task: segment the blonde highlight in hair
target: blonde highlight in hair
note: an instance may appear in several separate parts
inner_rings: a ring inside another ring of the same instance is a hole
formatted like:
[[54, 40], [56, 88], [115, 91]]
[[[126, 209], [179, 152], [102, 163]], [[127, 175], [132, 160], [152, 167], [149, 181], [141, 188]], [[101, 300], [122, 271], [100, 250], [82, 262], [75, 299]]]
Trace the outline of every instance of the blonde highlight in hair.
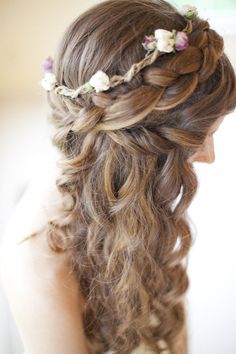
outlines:
[[[73, 100], [57, 95], [53, 91], [48, 94], [48, 101], [52, 109], [49, 119], [56, 129], [52, 142], [62, 154], [60, 162], [61, 174], [56, 183], [64, 202], [64, 207], [55, 219], [49, 221], [46, 228], [50, 247], [56, 251], [68, 251], [83, 295], [86, 300], [86, 310], [84, 314], [84, 328], [92, 354], [101, 354], [110, 349], [116, 354], [129, 354], [142, 342], [155, 353], [188, 354], [188, 348], [185, 297], [189, 284], [186, 261], [192, 244], [192, 232], [187, 214], [187, 210], [196, 193], [198, 185], [196, 175], [192, 165], [186, 161], [203, 143], [210, 127], [219, 117], [234, 111], [236, 104], [236, 83], [234, 70], [223, 49], [223, 38], [202, 19], [196, 16], [189, 39], [189, 47], [181, 52], [162, 55], [135, 75], [130, 82], [125, 82], [105, 92], [86, 94]], [[67, 28], [58, 48], [55, 59], [55, 74], [59, 83], [73, 89], [85, 83], [99, 69], [110, 75], [124, 75], [134, 62], [139, 62], [144, 57], [145, 51], [141, 44], [145, 35], [159, 28], [182, 30], [186, 25], [186, 19], [168, 2], [161, 0], [120, 0], [108, 0], [99, 3], [82, 14]]]

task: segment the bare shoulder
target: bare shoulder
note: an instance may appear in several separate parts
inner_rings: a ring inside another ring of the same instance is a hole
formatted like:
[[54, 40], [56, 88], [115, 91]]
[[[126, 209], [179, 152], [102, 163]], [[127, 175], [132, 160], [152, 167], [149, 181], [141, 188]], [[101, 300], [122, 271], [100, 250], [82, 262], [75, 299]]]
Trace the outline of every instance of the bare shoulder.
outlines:
[[49, 291], [56, 291], [60, 288], [61, 295], [63, 290], [67, 291], [71, 291], [78, 295], [78, 284], [74, 274], [70, 256], [67, 251], [61, 252], [55, 252], [50, 248], [44, 228], [49, 218], [57, 214], [58, 209], [61, 205], [61, 198], [55, 186], [55, 180], [56, 176], [53, 172], [46, 175], [40, 174], [33, 180], [17, 205], [7, 225], [0, 250], [1, 254], [0, 259], [1, 273], [1, 277], [8, 292], [15, 292], [17, 279], [21, 279], [25, 283], [33, 288], [36, 283], [43, 289]]
[[[61, 206], [62, 198], [56, 186], [56, 180], [59, 175], [59, 171], [55, 165], [46, 168], [39, 173], [32, 179], [25, 192], [15, 207], [7, 223], [3, 237], [1, 252], [1, 264], [5, 273], [8, 272], [8, 279], [19, 276], [33, 280], [37, 278], [37, 281], [41, 282], [41, 286], [47, 286], [47, 282], [55, 281], [61, 279], [65, 280], [71, 274], [70, 265], [70, 259], [67, 252], [55, 253], [49, 246], [47, 240], [46, 233], [41, 231], [47, 223], [50, 218], [56, 216], [58, 211]], [[31, 237], [28, 236], [35, 235]]]
[[78, 282], [75, 274], [72, 270], [69, 257], [66, 252], [58, 253], [51, 251], [43, 235], [38, 235], [26, 241], [7, 250], [7, 252], [1, 259], [1, 277], [3, 286], [12, 314], [17, 326], [26, 352], [32, 354], [48, 353], [53, 354], [63, 354], [67, 352], [74, 354], [88, 354], [87, 340], [84, 331], [82, 315], [85, 308], [85, 303], [81, 294]]
[[14, 318], [18, 327], [26, 352], [33, 354], [45, 353], [60, 354], [65, 352], [87, 354], [88, 350], [83, 328], [82, 315], [85, 308], [85, 302], [82, 296], [76, 276], [74, 272], [68, 252], [55, 252], [49, 247], [45, 233], [38, 232], [33, 238], [24, 239], [30, 234], [39, 230], [53, 213], [57, 212], [57, 207], [60, 197], [54, 184], [56, 176], [53, 172], [50, 176], [42, 176], [33, 182], [17, 205], [15, 212], [4, 236], [7, 241], [2, 244], [0, 259], [0, 277]]
[[41, 230], [46, 223], [48, 219], [56, 215], [58, 210], [62, 204], [62, 197], [57, 188], [56, 181], [60, 174], [60, 172], [56, 164], [52, 164], [52, 165], [43, 169], [39, 172], [34, 174], [25, 191], [15, 206], [9, 218], [8, 218], [4, 232], [3, 239], [4, 244], [14, 245], [19, 243], [32, 234]]
[[[56, 186], [56, 180], [59, 175], [59, 171], [55, 165], [42, 171], [32, 181], [16, 206], [7, 224], [3, 238], [2, 246], [0, 250], [1, 254], [1, 275], [10, 292], [13, 278], [20, 278], [29, 284], [33, 285], [35, 281], [49, 291], [55, 289], [55, 291], [57, 286], [69, 289], [78, 295], [78, 283], [72, 268], [70, 255], [66, 252], [54, 252], [49, 246], [46, 233], [44, 231], [44, 227], [49, 219], [57, 214], [58, 210], [61, 206], [62, 200], [61, 196]], [[32, 238], [28, 236], [35, 234]]]

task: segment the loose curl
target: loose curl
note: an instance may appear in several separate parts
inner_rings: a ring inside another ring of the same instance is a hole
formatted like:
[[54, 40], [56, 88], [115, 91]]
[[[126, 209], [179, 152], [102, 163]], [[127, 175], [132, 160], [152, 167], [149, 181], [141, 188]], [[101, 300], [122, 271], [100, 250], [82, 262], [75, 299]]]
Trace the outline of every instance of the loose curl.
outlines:
[[[191, 226], [187, 214], [187, 209], [196, 193], [198, 185], [193, 166], [186, 160], [201, 147], [213, 123], [221, 116], [232, 112], [236, 105], [236, 83], [234, 70], [224, 50], [223, 38], [206, 21], [197, 16], [193, 21], [193, 29], [189, 37], [189, 47], [182, 52], [165, 54], [134, 76], [132, 80], [107, 91], [92, 94], [88, 93], [73, 99], [48, 92], [48, 101], [52, 110], [48, 118], [56, 129], [51, 141], [61, 153], [60, 166], [61, 174], [55, 183], [65, 203], [55, 219], [49, 220], [46, 229], [49, 245], [56, 252], [69, 252], [82, 294], [86, 300], [86, 308], [83, 315], [85, 333], [92, 353], [100, 354], [110, 349], [116, 354], [130, 354], [141, 342], [158, 354], [165, 349], [172, 354], [187, 354], [188, 349], [186, 311], [184, 302], [189, 283], [185, 261], [193, 243]], [[54, 62], [57, 82], [74, 89], [88, 81], [97, 70], [102, 70], [110, 76], [125, 74], [134, 62], [139, 62], [144, 57], [145, 51], [141, 44], [146, 34], [152, 33], [158, 28], [182, 30], [186, 25], [186, 20], [175, 7], [162, 0], [106, 0], [92, 7], [75, 19], [65, 32], [58, 47]]]

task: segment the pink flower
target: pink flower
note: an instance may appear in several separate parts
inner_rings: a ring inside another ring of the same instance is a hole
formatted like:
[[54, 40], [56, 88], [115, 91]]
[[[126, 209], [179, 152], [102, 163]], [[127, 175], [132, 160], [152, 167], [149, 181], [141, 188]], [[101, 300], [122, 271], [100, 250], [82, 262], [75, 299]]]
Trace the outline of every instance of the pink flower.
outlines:
[[181, 51], [185, 49], [189, 46], [188, 39], [188, 37], [186, 33], [181, 31], [177, 31], [176, 33], [175, 42], [175, 48], [177, 51]]
[[149, 36], [145, 36], [145, 40], [142, 44], [145, 49], [146, 50], [150, 51], [154, 50], [157, 46], [157, 45], [156, 41], [155, 36], [151, 35]]
[[53, 60], [49, 55], [43, 62], [42, 66], [43, 68], [44, 73], [51, 72], [52, 72], [53, 68]]

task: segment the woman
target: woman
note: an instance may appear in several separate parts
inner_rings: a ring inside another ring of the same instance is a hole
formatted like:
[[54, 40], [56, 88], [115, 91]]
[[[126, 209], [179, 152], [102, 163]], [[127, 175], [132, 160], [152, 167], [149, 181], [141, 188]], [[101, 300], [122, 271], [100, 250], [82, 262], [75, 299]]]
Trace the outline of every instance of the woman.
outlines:
[[[27, 354], [98, 354], [107, 352], [124, 354], [157, 353], [186, 354], [188, 349], [185, 297], [189, 284], [186, 266], [183, 262], [188, 255], [192, 242], [192, 234], [186, 212], [196, 193], [198, 185], [192, 162], [196, 161], [210, 163], [214, 161], [213, 135], [224, 119], [236, 107], [236, 83], [234, 70], [223, 48], [223, 38], [189, 7], [188, 17], [164, 0], [108, 0], [100, 3], [84, 12], [67, 28], [56, 53], [54, 70], [56, 81], [48, 92], [48, 101], [52, 109], [50, 119], [56, 129], [52, 141], [61, 155], [60, 163], [49, 177], [35, 181], [19, 205], [5, 235], [7, 240], [2, 257], [2, 277], [8, 299], [22, 338]], [[100, 91], [88, 81], [99, 70], [111, 77], [118, 75], [119, 84], [105, 87]], [[140, 63], [126, 81], [121, 80], [134, 63]], [[158, 41], [150, 35], [157, 29], [161, 29]], [[88, 82], [87, 91], [77, 96], [78, 90]], [[179, 31], [174, 38], [168, 34], [174, 29]], [[44, 186], [44, 192], [37, 193], [38, 185]], [[163, 47], [153, 51], [155, 45]]]

